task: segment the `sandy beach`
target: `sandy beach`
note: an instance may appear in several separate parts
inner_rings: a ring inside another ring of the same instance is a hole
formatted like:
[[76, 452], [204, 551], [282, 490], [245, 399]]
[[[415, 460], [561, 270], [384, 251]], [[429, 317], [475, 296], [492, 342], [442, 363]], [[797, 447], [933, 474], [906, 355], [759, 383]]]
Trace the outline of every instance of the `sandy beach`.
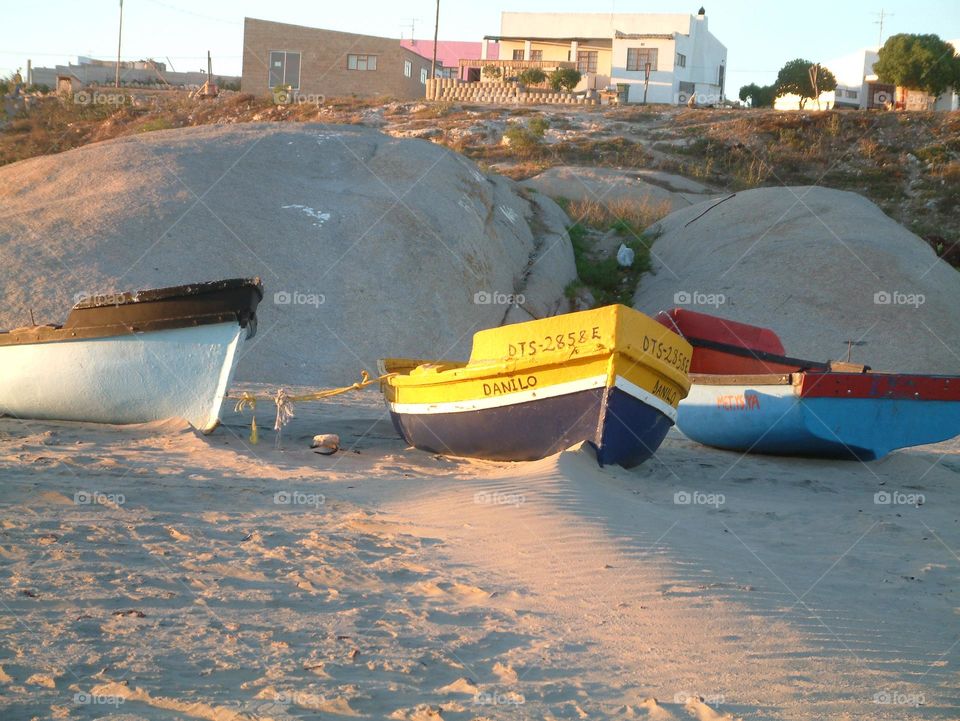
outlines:
[[[0, 716], [6, 719], [276, 719], [353, 717], [375, 719], [860, 719], [960, 718], [957, 617], [960, 441], [903, 451], [871, 464], [746, 456], [700, 447], [673, 431], [654, 459], [633, 471], [598, 467], [586, 447], [532, 463], [495, 463], [438, 457], [408, 448], [394, 433], [379, 394], [369, 391], [299, 408], [279, 447], [262, 408], [260, 444], [248, 443], [248, 420], [225, 408], [225, 426], [206, 438], [178, 421], [122, 428], [0, 419], [0, 570], [1, 574]], [[311, 452], [308, 439], [319, 432], [339, 432], [344, 448], [330, 457]]]

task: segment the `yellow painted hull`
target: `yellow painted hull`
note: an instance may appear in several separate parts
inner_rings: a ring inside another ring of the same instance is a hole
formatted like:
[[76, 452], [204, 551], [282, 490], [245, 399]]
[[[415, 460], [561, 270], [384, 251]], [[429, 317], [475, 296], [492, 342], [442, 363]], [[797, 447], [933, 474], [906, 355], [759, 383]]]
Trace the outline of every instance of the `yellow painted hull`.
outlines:
[[[467, 363], [394, 359], [382, 361], [383, 370], [398, 373], [384, 380], [383, 391], [398, 431], [413, 445], [437, 452], [510, 460], [533, 460], [583, 440], [593, 442], [601, 458], [629, 465], [652, 454], [676, 416], [676, 406], [690, 389], [688, 374], [692, 348], [680, 336], [635, 310], [622, 306], [608, 307], [482, 331], [474, 335], [471, 358]], [[619, 423], [623, 432], [610, 432]]]

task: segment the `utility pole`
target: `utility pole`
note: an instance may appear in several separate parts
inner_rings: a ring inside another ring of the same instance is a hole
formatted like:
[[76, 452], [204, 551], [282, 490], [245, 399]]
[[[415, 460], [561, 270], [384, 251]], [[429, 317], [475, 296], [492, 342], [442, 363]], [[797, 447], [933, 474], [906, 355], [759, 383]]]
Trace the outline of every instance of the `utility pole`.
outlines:
[[437, 0], [436, 4], [435, 27], [432, 61], [431, 72], [431, 79], [436, 78], [437, 45], [438, 41], [438, 32], [439, 16], [440, 0]]
[[123, 0], [120, 0], [120, 13], [118, 35], [118, 43], [117, 60], [115, 72], [115, 87], [120, 88], [120, 60], [121, 54], [122, 32], [123, 10]]
[[879, 13], [874, 13], [875, 16], [878, 16], [878, 20], [873, 23], [879, 25], [878, 47], [883, 47], [883, 32], [885, 19], [893, 15], [893, 13], [886, 13], [883, 8]]

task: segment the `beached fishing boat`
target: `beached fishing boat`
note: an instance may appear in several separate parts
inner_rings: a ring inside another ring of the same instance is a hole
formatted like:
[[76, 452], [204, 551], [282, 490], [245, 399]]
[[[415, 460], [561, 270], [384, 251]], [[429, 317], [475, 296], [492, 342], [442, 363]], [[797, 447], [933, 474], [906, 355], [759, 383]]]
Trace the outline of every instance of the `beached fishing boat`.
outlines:
[[381, 361], [382, 373], [396, 373], [381, 384], [396, 429], [409, 444], [431, 452], [496, 460], [537, 460], [586, 440], [596, 448], [599, 463], [632, 467], [654, 454], [676, 418], [676, 406], [689, 390], [688, 372], [691, 348], [681, 337], [638, 311], [618, 305], [476, 332], [469, 362], [456, 362], [391, 359]]
[[682, 334], [693, 345], [690, 394], [679, 404], [677, 426], [687, 437], [706, 445], [738, 451], [783, 455], [876, 460], [897, 449], [947, 440], [960, 434], [960, 376], [883, 373], [853, 363], [808, 361], [786, 356], [779, 338], [770, 330], [685, 310], [675, 310], [658, 315], [660, 322]]
[[72, 307], [65, 324], [27, 327], [0, 333], [0, 414], [25, 419], [50, 419], [125, 424], [181, 417], [203, 432], [210, 432], [219, 424], [219, 411], [236, 365], [241, 344], [256, 332], [256, 308], [264, 294], [259, 279], [232, 279], [129, 293], [103, 294], [85, 298]]

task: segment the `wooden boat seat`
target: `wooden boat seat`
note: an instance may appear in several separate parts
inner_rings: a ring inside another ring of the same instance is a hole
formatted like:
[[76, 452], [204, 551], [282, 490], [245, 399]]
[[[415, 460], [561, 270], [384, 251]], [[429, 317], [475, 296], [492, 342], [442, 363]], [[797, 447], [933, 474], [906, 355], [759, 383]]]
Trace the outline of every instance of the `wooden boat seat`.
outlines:
[[446, 361], [422, 359], [397, 358], [381, 359], [377, 363], [380, 376], [393, 373], [401, 375], [422, 375], [466, 367], [467, 363], [458, 361]]

